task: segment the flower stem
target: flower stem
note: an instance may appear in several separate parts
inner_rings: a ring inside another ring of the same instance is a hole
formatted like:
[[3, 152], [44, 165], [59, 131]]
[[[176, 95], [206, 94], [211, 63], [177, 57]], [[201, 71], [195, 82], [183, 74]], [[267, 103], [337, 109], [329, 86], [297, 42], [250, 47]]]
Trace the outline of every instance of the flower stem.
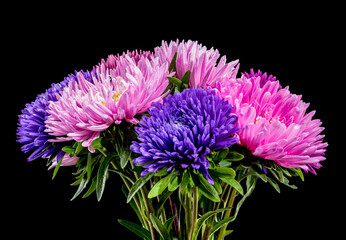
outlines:
[[196, 225], [198, 213], [198, 189], [195, 185], [194, 187], [193, 190], [193, 194], [192, 211], [192, 217], [190, 233], [189, 239], [191, 240], [193, 235], [194, 229]]
[[[225, 212], [224, 219], [229, 218], [227, 217], [231, 217], [230, 216], [234, 202], [236, 196], [236, 192], [237, 192], [235, 188], [233, 188], [232, 191], [229, 201], [227, 205], [227, 207], [230, 207], [230, 209]], [[224, 235], [226, 231], [227, 227], [228, 224], [225, 224], [220, 230], [218, 237], [218, 239], [216, 240], [222, 240], [224, 239]]]

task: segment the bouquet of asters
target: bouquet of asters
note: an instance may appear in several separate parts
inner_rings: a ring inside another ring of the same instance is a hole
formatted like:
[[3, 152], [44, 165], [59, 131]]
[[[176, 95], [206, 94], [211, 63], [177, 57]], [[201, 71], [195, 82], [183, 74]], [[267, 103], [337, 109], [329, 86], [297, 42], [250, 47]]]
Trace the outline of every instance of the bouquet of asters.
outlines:
[[28, 161], [45, 158], [54, 178], [61, 166], [74, 166], [76, 181], [71, 184], [77, 188], [72, 200], [79, 196], [85, 198], [94, 193], [101, 200], [107, 181], [112, 181], [112, 175], [119, 175], [123, 182], [122, 192], [138, 217], [138, 222], [118, 219], [120, 223], [142, 239], [222, 240], [233, 231], [227, 228], [236, 218], [243, 203], [254, 191], [257, 181], [267, 182], [279, 193], [281, 185], [297, 188], [289, 182], [293, 176], [304, 180], [304, 173], [312, 172], [321, 167], [327, 145], [323, 140], [321, 121], [313, 118], [315, 111], [307, 111], [309, 104], [302, 101], [302, 96], [291, 93], [288, 87], [282, 87], [279, 81], [271, 75], [253, 70], [238, 75], [239, 61], [227, 62], [225, 56], [221, 57], [218, 50], [209, 49], [195, 41], [178, 41], [164, 42], [152, 51], [134, 51], [110, 56], [88, 71], [78, 71], [66, 77], [62, 82], [54, 84], [23, 109], [19, 119], [17, 134], [23, 152], [31, 152]]

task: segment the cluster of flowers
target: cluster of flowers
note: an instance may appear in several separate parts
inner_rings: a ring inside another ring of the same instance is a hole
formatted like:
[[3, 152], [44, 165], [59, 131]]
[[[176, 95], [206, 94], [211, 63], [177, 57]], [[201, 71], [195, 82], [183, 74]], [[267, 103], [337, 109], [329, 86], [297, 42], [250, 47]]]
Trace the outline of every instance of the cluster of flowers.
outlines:
[[[237, 60], [229, 62], [214, 48], [209, 49], [195, 41], [178, 41], [164, 42], [152, 51], [131, 51], [118, 55], [111, 55], [88, 71], [77, 71], [51, 87], [23, 109], [19, 119], [17, 135], [23, 152], [30, 152], [29, 161], [46, 157], [50, 169], [54, 169], [53, 178], [60, 166], [77, 166], [76, 181], [73, 185], [79, 186], [74, 198], [80, 194], [87, 184], [91, 185], [84, 198], [95, 191], [100, 201], [109, 170], [119, 174], [127, 187], [123, 191], [143, 226], [123, 220], [119, 222], [144, 239], [154, 240], [158, 234], [164, 239], [183, 239], [196, 240], [200, 234], [205, 239], [222, 239], [229, 233], [226, 229], [228, 223], [234, 220], [243, 202], [252, 192], [258, 179], [268, 182], [279, 192], [278, 182], [293, 188], [288, 179], [293, 176], [303, 177], [302, 170], [316, 174], [315, 170], [320, 168], [328, 144], [323, 141], [321, 121], [313, 118], [315, 111], [307, 111], [309, 104], [302, 101], [302, 96], [291, 93], [288, 87], [282, 87], [279, 81], [271, 75], [253, 70], [238, 75], [239, 65]], [[238, 195], [244, 196], [238, 202], [231, 217], [232, 208]], [[170, 205], [169, 212], [165, 212], [167, 198]], [[240, 184], [246, 178], [246, 187]], [[205, 214], [198, 219], [199, 214]], [[212, 220], [205, 221], [213, 216]]]
[[[22, 151], [32, 153], [27, 160], [31, 161], [40, 157], [47, 158], [57, 153], [56, 161], [51, 164], [53, 168], [63, 156], [61, 166], [74, 165], [79, 159], [60, 150], [74, 140], [80, 142], [92, 152], [96, 151], [91, 147], [92, 141], [113, 124], [119, 124], [124, 121], [137, 125], [138, 141], [133, 142], [131, 150], [141, 155], [132, 162], [135, 164], [145, 164], [142, 176], [149, 172], [156, 172], [160, 169], [168, 166], [170, 170], [178, 165], [184, 168], [191, 167], [198, 170], [212, 183], [208, 170], [209, 164], [205, 157], [210, 151], [228, 147], [236, 143], [248, 149], [253, 155], [270, 160], [286, 168], [301, 168], [306, 171], [315, 172], [314, 169], [320, 168], [327, 143], [323, 143], [321, 121], [317, 119], [313, 120], [314, 111], [306, 112], [309, 105], [301, 100], [301, 96], [290, 93], [288, 87], [283, 88], [274, 76], [251, 71], [236, 78], [239, 66], [238, 61], [226, 62], [226, 56], [221, 57], [217, 50], [209, 49], [193, 41], [178, 41], [164, 42], [152, 52], [146, 51], [134, 51], [115, 56], [111, 55], [107, 60], [103, 60], [90, 71], [80, 71], [70, 75], [58, 84], [54, 84], [44, 93], [39, 95], [34, 102], [27, 104], [19, 118], [18, 141], [23, 144]], [[181, 93], [176, 93], [172, 96], [168, 96], [169, 77], [174, 75], [176, 79], [182, 79], [189, 70], [188, 88]], [[144, 116], [140, 122], [136, 116], [148, 111], [150, 117]], [[174, 57], [174, 69], [168, 69]]]

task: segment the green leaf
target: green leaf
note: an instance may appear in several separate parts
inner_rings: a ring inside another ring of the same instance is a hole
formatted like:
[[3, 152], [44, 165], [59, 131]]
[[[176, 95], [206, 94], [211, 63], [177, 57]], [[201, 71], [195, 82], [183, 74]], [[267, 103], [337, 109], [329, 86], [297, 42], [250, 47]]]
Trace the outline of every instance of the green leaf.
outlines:
[[53, 173], [52, 180], [54, 179], [59, 169], [62, 162], [64, 156], [62, 156], [59, 161], [56, 167], [55, 168]]
[[225, 159], [219, 162], [219, 164], [220, 167], [230, 167], [232, 164], [232, 162], [228, 161], [226, 160], [228, 159]]
[[118, 219], [118, 222], [125, 227], [134, 233], [141, 238], [145, 240], [152, 240], [151, 235], [149, 231], [145, 229], [141, 226], [135, 223], [129, 221]]
[[92, 180], [91, 186], [90, 186], [88, 190], [82, 197], [82, 198], [86, 198], [86, 197], [90, 196], [90, 194], [94, 192], [96, 188], [96, 178], [95, 176]]
[[87, 182], [89, 182], [91, 177], [92, 171], [92, 154], [89, 152], [87, 156], [87, 164], [86, 168], [87, 174]]
[[205, 221], [212, 216], [220, 212], [225, 211], [231, 209], [229, 208], [222, 208], [212, 211], [210, 211], [206, 213], [200, 218], [198, 220], [195, 226], [191, 240], [196, 240], [198, 236], [200, 229]]
[[183, 173], [180, 187], [181, 194], [185, 194], [188, 190], [188, 185], [190, 181], [190, 174], [186, 169]]
[[63, 147], [62, 150], [63, 151], [66, 153], [71, 154], [75, 155], [73, 154], [75, 154], [75, 149], [71, 147], [65, 146], [67, 147]]
[[83, 191], [87, 184], [88, 183], [87, 178], [85, 178], [83, 177], [76, 192], [70, 201], [72, 201], [77, 197], [79, 196], [82, 191]]
[[168, 190], [172, 192], [176, 190], [180, 185], [179, 177], [176, 176], [169, 184], [168, 186]]
[[174, 85], [179, 88], [180, 88], [181, 84], [182, 86], [182, 81], [179, 79], [175, 77], [167, 77], [170, 83]]
[[229, 148], [224, 148], [219, 151], [218, 152], [217, 156], [214, 158], [214, 161], [220, 161], [224, 159], [228, 154], [229, 152]]
[[75, 154], [76, 156], [85, 148], [82, 146], [82, 142], [78, 142], [77, 146], [75, 150]]
[[174, 216], [167, 220], [164, 224], [165, 228], [170, 232], [172, 225], [174, 221], [177, 216], [176, 214], [175, 216]]
[[101, 163], [97, 173], [96, 186], [96, 190], [97, 200], [100, 201], [102, 197], [102, 195], [104, 191], [106, 180], [108, 169], [110, 162], [111, 161], [115, 154], [113, 153], [112, 153], [106, 157]]
[[148, 198], [153, 198], [157, 196], [163, 192], [168, 186], [168, 185], [171, 181], [175, 175], [175, 173], [173, 170], [169, 175], [163, 178], [158, 182], [155, 185], [150, 191], [148, 194]]
[[[130, 205], [135, 212], [138, 218], [141, 222], [143, 224], [144, 224], [140, 211], [135, 203], [133, 199], [128, 203]], [[126, 186], [124, 185], [126, 184], [123, 184], [121, 189], [127, 199], [129, 192]]]
[[154, 176], [159, 177], [160, 177], [164, 176], [168, 174], [167, 169], [167, 167], [165, 167], [161, 169], [156, 172]]
[[167, 229], [155, 215], [151, 214], [150, 215], [150, 219], [153, 225], [153, 226], [164, 240], [170, 240], [171, 238], [171, 237], [168, 230]]
[[93, 148], [97, 150], [103, 148], [102, 143], [101, 145], [102, 137], [99, 137], [92, 141], [91, 146]]
[[267, 177], [267, 179], [270, 184], [271, 185], [272, 185], [277, 192], [280, 193], [280, 188], [276, 181], [271, 178]]
[[226, 159], [223, 160], [228, 161], [241, 161], [244, 157], [245, 156], [237, 152], [233, 151], [232, 151], [230, 152], [229, 152]]
[[148, 173], [143, 177], [139, 178], [133, 185], [130, 190], [127, 199], [127, 203], [129, 203], [134, 195], [139, 191], [144, 184], [154, 176], [154, 173]]
[[240, 199], [236, 207], [236, 209], [233, 217], [235, 218], [232, 220], [235, 220], [238, 214], [240, 209], [246, 198], [247, 198], [251, 195], [255, 188], [257, 181], [257, 177], [253, 175], [247, 177], [247, 192], [243, 195], [242, 199]]
[[222, 181], [228, 184], [234, 188], [242, 195], [244, 195], [244, 191], [241, 185], [237, 180], [229, 178], [220, 178]]
[[170, 72], [174, 71], [175, 73], [176, 69], [176, 63], [177, 53], [176, 51], [170, 63], [168, 70]]
[[164, 205], [167, 200], [171, 195], [174, 192], [169, 191], [165, 191], [160, 198], [160, 201], [156, 204], [155, 205], [155, 214], [158, 215], [159, 215], [164, 208]]
[[236, 174], [234, 169], [226, 167], [215, 167], [214, 169], [210, 169], [209, 171], [218, 177], [231, 178], [235, 178]]
[[213, 201], [214, 202], [219, 202], [220, 200], [219, 195], [214, 186], [209, 183], [202, 175], [198, 175], [201, 185], [198, 186], [199, 189], [202, 194], [207, 198]]
[[230, 223], [230, 222], [234, 221], [235, 218], [232, 216], [233, 217], [229, 217], [220, 221], [213, 225], [213, 226], [210, 232], [210, 236], [214, 234], [217, 231], [223, 226], [226, 224]]
[[117, 152], [120, 159], [120, 165], [122, 169], [124, 169], [129, 161], [131, 157], [131, 151], [127, 148], [122, 146], [118, 143], [116, 143], [115, 146]]
[[182, 83], [184, 84], [188, 84], [189, 83], [189, 79], [191, 72], [190, 70], [187, 70], [181, 79]]

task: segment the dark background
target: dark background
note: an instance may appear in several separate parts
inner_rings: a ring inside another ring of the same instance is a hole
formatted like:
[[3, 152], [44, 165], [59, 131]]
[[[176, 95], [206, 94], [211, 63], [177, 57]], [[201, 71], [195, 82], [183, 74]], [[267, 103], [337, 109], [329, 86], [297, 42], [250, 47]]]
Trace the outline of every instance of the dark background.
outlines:
[[236, 221], [228, 227], [236, 230], [229, 239], [250, 239], [256, 237], [271, 239], [286, 237], [302, 239], [324, 236], [336, 237], [344, 220], [343, 173], [344, 157], [341, 153], [344, 133], [344, 111], [343, 85], [345, 77], [344, 62], [340, 19], [336, 12], [339, 7], [319, 5], [309, 6], [267, 6], [261, 9], [256, 6], [207, 6], [203, 8], [187, 8], [182, 5], [173, 4], [175, 8], [153, 9], [143, 9], [137, 6], [137, 11], [131, 6], [112, 7], [107, 5], [75, 7], [69, 6], [13, 6], [12, 13], [2, 31], [5, 42], [2, 46], [4, 54], [2, 100], [5, 138], [2, 139], [2, 162], [1, 167], [2, 187], [1, 198], [6, 202], [1, 204], [3, 223], [0, 228], [12, 235], [40, 238], [54, 237], [75, 238], [107, 237], [115, 239], [136, 239], [134, 235], [117, 223], [117, 219], [136, 220], [132, 210], [125, 202], [125, 198], [120, 190], [121, 182], [117, 176], [111, 175], [102, 200], [98, 203], [94, 195], [86, 199], [80, 198], [70, 201], [76, 189], [68, 185], [73, 182], [73, 168], [61, 168], [56, 178], [51, 181], [52, 171], [47, 171], [44, 160], [36, 160], [30, 163], [26, 162], [27, 155], [22, 153], [16, 139], [17, 116], [27, 103], [33, 101], [38, 93], [42, 93], [53, 83], [60, 82], [68, 74], [81, 69], [88, 70], [110, 54], [115, 54], [134, 49], [152, 50], [164, 40], [186, 39], [197, 40], [209, 48], [214, 47], [230, 61], [240, 59], [240, 73], [253, 68], [275, 75], [285, 87], [289, 84], [291, 92], [303, 95], [303, 101], [311, 103], [309, 110], [318, 110], [314, 117], [321, 119], [325, 128], [325, 139], [329, 144], [323, 169], [317, 170], [317, 176], [310, 173], [305, 176], [305, 182], [296, 181], [297, 191], [282, 186], [280, 195], [269, 185], [260, 182], [252, 196], [246, 200]]

